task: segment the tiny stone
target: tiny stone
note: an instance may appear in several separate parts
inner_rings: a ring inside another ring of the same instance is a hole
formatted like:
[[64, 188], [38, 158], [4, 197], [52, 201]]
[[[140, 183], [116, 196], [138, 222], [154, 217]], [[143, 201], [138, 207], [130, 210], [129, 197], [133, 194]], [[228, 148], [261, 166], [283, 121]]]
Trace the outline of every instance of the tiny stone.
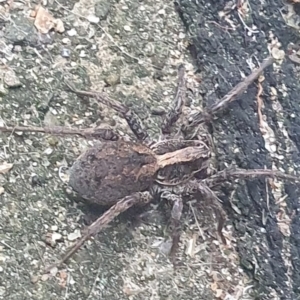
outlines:
[[70, 44], [71, 42], [69, 38], [63, 38], [62, 41], [63, 44]]
[[105, 83], [110, 86], [113, 86], [119, 83], [120, 83], [120, 75], [118, 74], [110, 74], [105, 78], [104, 79]]
[[184, 39], [186, 37], [185, 33], [181, 32], [179, 34], [179, 38], [182, 39]]
[[58, 230], [58, 226], [57, 225], [53, 225], [52, 227], [51, 225], [51, 230], [53, 231], [57, 231]]
[[272, 95], [277, 96], [277, 91], [274, 87], [270, 87], [271, 93]]
[[68, 236], [68, 240], [71, 241], [77, 240], [76, 239], [81, 237], [81, 234], [79, 230], [75, 230], [74, 232], [69, 234]]
[[5, 88], [3, 84], [0, 84], [0, 96], [3, 96], [8, 94], [8, 90]]
[[70, 57], [71, 51], [69, 49], [63, 48], [61, 51], [61, 56], [66, 58]]
[[72, 37], [73, 36], [77, 35], [77, 32], [74, 28], [70, 30], [67, 32], [68, 35]]
[[54, 242], [58, 240], [61, 240], [62, 239], [62, 235], [60, 233], [54, 232], [52, 235], [52, 241]]
[[131, 27], [127, 25], [125, 25], [124, 28], [125, 31], [130, 32], [131, 31]]
[[43, 274], [41, 277], [42, 282], [43, 281], [47, 281], [49, 279], [49, 275], [47, 274]]
[[284, 51], [277, 48], [273, 48], [271, 52], [273, 57], [276, 59], [284, 59], [285, 53]]
[[164, 108], [160, 106], [155, 106], [157, 107], [152, 107], [151, 109], [151, 113], [152, 115], [156, 115], [161, 116], [165, 114], [165, 110]]
[[50, 146], [56, 146], [59, 142], [58, 138], [54, 136], [50, 136], [47, 140]]
[[57, 267], [53, 267], [50, 271], [50, 273], [54, 278], [56, 276], [58, 272], [58, 268]]
[[80, 57], [86, 57], [87, 55], [84, 50], [81, 50], [79, 56]]
[[62, 21], [63, 20], [58, 19], [54, 22], [56, 23], [55, 26], [55, 30], [59, 33], [63, 33], [65, 30], [64, 25]]
[[9, 70], [5, 72], [4, 82], [7, 86], [12, 88], [19, 87], [22, 85], [19, 79], [16, 75], [14, 71], [10, 70]]
[[100, 18], [93, 15], [91, 15], [87, 17], [88, 21], [93, 24], [95, 24], [99, 23], [100, 19]]
[[15, 45], [13, 49], [13, 51], [18, 53], [22, 51], [22, 47], [19, 45]]
[[40, 277], [41, 276], [34, 275], [32, 276], [31, 277], [31, 283], [37, 283], [39, 281]]

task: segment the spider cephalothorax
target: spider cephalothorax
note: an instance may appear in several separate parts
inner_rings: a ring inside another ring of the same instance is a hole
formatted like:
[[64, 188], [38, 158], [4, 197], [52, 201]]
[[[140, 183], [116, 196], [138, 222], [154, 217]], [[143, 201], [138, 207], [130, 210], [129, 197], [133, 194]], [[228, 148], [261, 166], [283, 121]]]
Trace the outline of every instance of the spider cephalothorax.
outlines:
[[273, 63], [273, 58], [269, 58], [256, 70], [235, 87], [225, 96], [203, 112], [192, 115], [181, 126], [182, 138], [171, 139], [171, 128], [177, 122], [184, 104], [186, 91], [183, 66], [179, 66], [179, 79], [176, 95], [173, 103], [163, 122], [162, 129], [162, 135], [159, 142], [152, 141], [138, 117], [126, 106], [100, 93], [77, 90], [72, 84], [66, 82], [70, 89], [79, 96], [86, 96], [91, 97], [117, 111], [127, 122], [137, 140], [136, 142], [126, 141], [119, 137], [113, 130], [100, 128], [92, 129], [73, 129], [61, 127], [46, 128], [36, 127], [0, 127], [2, 132], [25, 131], [45, 132], [55, 134], [73, 134], [100, 139], [104, 141], [85, 151], [75, 162], [70, 170], [69, 185], [82, 197], [92, 203], [112, 206], [106, 212], [87, 228], [83, 236], [65, 256], [59, 261], [58, 265], [63, 263], [74, 253], [78, 250], [85, 241], [100, 230], [119, 214], [135, 204], [150, 202], [153, 196], [150, 192], [152, 185], [158, 185], [161, 197], [173, 202], [173, 207], [171, 215], [173, 246], [179, 241], [179, 224], [183, 205], [182, 200], [184, 196], [199, 193], [209, 200], [210, 205], [214, 208], [219, 219], [218, 232], [223, 242], [227, 242], [221, 232], [225, 219], [225, 215], [216, 195], [211, 188], [223, 181], [233, 178], [263, 176], [276, 176], [290, 180], [297, 180], [297, 176], [289, 175], [271, 170], [244, 170], [238, 169], [225, 170], [209, 174], [208, 170], [210, 155], [210, 146], [206, 139], [199, 138], [199, 124], [212, 121], [214, 115], [244, 92], [249, 85], [258, 77], [265, 68]]

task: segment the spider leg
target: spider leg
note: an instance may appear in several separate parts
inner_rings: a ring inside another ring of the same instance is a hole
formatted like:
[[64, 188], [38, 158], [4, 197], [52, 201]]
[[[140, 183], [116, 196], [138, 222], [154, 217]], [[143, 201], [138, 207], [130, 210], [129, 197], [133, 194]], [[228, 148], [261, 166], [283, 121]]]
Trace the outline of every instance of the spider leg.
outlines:
[[215, 186], [225, 181], [242, 178], [249, 178], [266, 177], [277, 178], [275, 177], [285, 180], [294, 181], [298, 181], [299, 183], [300, 179], [299, 176], [287, 174], [280, 171], [268, 169], [249, 169], [229, 168], [231, 169], [227, 169], [220, 171], [204, 180], [205, 184], [210, 187]]
[[137, 192], [120, 200], [108, 210], [100, 217], [96, 221], [86, 228], [84, 232], [82, 237], [72, 246], [70, 250], [66, 252], [62, 259], [53, 265], [46, 269], [46, 272], [53, 268], [53, 267], [57, 267], [61, 265], [74, 255], [86, 241], [99, 232], [107, 225], [116, 217], [120, 214], [128, 209], [132, 206], [136, 204], [144, 204], [148, 203], [153, 199], [149, 192]]
[[119, 139], [118, 134], [111, 129], [107, 128], [101, 128], [97, 127], [95, 128], [75, 129], [66, 127], [58, 126], [46, 127], [26, 126], [0, 126], [0, 132], [7, 132], [11, 133], [18, 132], [35, 132], [46, 133], [54, 135], [78, 135], [88, 139], [91, 138], [114, 141]]
[[100, 103], [105, 105], [108, 107], [113, 109], [121, 115], [127, 122], [130, 128], [137, 138], [138, 140], [148, 142], [149, 138], [148, 134], [144, 128], [142, 122], [137, 115], [126, 106], [117, 101], [111, 99], [103, 93], [92, 91], [88, 91], [78, 90], [73, 84], [66, 80], [65, 81], [66, 84], [71, 91], [79, 96], [85, 96], [90, 97], [96, 99]]
[[171, 228], [172, 246], [170, 252], [170, 256], [173, 263], [175, 259], [175, 255], [179, 246], [180, 238], [181, 224], [180, 220], [182, 215], [183, 206], [183, 202], [181, 197], [172, 193], [168, 191], [164, 191], [161, 196], [161, 197], [173, 202], [173, 205], [171, 213], [171, 222], [170, 226]]
[[216, 216], [218, 220], [217, 227], [217, 232], [223, 244], [226, 245], [227, 243], [222, 231], [223, 228], [227, 217], [225, 212], [222, 206], [221, 201], [214, 192], [210, 189], [208, 185], [203, 181], [200, 182], [195, 180], [191, 180], [191, 181], [187, 183], [186, 192], [191, 193], [199, 192], [203, 196], [204, 200], [209, 202], [209, 206], [213, 209]]
[[215, 115], [226, 108], [228, 104], [234, 101], [246, 91], [249, 85], [253, 83], [261, 74], [267, 67], [273, 64], [274, 60], [272, 57], [270, 57], [263, 61], [261, 65], [242, 81], [238, 84], [231, 90], [220, 100], [215, 103], [206, 109], [201, 113], [196, 113], [190, 116], [189, 120], [187, 125], [183, 126], [182, 130], [186, 131], [190, 128], [194, 128], [196, 126], [205, 122], [211, 122]]
[[174, 99], [164, 120], [163, 119], [162, 129], [162, 133], [165, 134], [170, 134], [172, 126], [176, 123], [182, 111], [182, 108], [185, 102], [186, 90], [186, 84], [184, 76], [185, 70], [184, 65], [181, 64], [178, 69], [178, 83], [176, 93]]

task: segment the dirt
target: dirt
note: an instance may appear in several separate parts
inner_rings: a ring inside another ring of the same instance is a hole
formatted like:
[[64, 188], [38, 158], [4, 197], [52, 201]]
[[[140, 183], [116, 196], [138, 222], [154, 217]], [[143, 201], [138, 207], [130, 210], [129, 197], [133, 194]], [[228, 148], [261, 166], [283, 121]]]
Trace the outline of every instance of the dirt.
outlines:
[[[10, 135], [1, 134], [0, 164], [13, 163], [13, 168], [0, 176], [0, 260], [0, 299], [269, 299], [299, 299], [298, 234], [298, 189], [295, 185], [276, 182], [270, 185], [264, 180], [248, 181], [224, 186], [219, 194], [229, 215], [224, 234], [229, 242], [227, 248], [222, 245], [216, 235], [216, 222], [208, 205], [200, 198], [184, 202], [183, 229], [178, 257], [180, 265], [175, 269], [164, 252], [170, 237], [167, 229], [170, 207], [163, 202], [155, 202], [146, 209], [138, 222], [132, 222], [136, 215], [133, 210], [116, 221], [75, 255], [64, 268], [43, 276], [40, 270], [57, 259], [74, 241], [84, 226], [85, 205], [76, 198], [66, 183], [63, 170], [96, 141], [69, 136], [65, 138], [48, 135], [23, 133]], [[76, 2], [59, 2], [55, 0], [43, 4], [56, 19], [61, 19], [66, 30], [62, 33], [39, 34], [29, 16], [32, 7], [25, 2], [0, 2], [0, 52], [1, 66], [0, 97], [1, 124], [44, 125], [61, 125], [80, 127], [110, 126], [127, 139], [132, 137], [125, 121], [111, 110], [91, 100], [80, 100], [69, 92], [62, 79], [79, 82], [78, 88], [104, 90], [113, 98], [129, 106], [143, 121], [152, 138], [156, 139], [160, 134], [161, 121], [176, 90], [178, 66], [184, 62], [187, 72], [188, 99], [182, 115], [187, 116], [222, 97], [259, 61], [269, 55], [268, 46], [279, 41], [287, 56], [299, 41], [298, 29], [288, 27], [281, 14], [283, 5], [280, 1], [251, 1], [251, 10], [240, 18], [235, 8], [230, 9], [232, 1], [179, 1], [175, 7], [172, 1], [127, 1], [83, 0]], [[263, 110], [268, 126], [268, 136], [260, 130], [257, 114], [257, 85], [252, 85], [239, 101], [232, 104], [227, 112], [211, 126], [220, 169], [232, 163], [248, 168], [273, 166], [288, 171], [299, 167], [299, 126], [297, 97], [298, 93], [298, 65], [287, 57], [266, 72], [263, 82]], [[226, 20], [220, 15], [227, 3]], [[254, 32], [249, 37], [249, 26]]]

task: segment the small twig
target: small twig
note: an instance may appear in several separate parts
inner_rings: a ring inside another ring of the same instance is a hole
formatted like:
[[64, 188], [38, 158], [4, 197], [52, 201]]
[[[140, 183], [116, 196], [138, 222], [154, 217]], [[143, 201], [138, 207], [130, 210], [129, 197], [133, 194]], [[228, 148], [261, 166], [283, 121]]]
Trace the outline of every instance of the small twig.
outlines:
[[121, 213], [125, 211], [135, 204], [140, 203], [147, 203], [151, 200], [151, 196], [148, 192], [140, 193], [138, 192], [124, 198], [115, 204], [93, 223], [89, 226], [85, 230], [82, 237], [73, 245], [69, 251], [67, 251], [63, 258], [53, 265], [45, 269], [46, 272], [50, 271], [53, 267], [58, 267], [64, 263], [78, 251], [83, 244], [93, 236], [99, 232], [109, 223], [116, 217]]
[[258, 115], [259, 125], [261, 131], [265, 129], [265, 123], [263, 117], [262, 111], [263, 105], [263, 100], [261, 96], [263, 92], [263, 89], [261, 84], [259, 81], [258, 86], [258, 90], [256, 98], [257, 100], [257, 111]]
[[248, 86], [254, 82], [268, 66], [272, 65], [274, 61], [275, 61], [273, 57], [269, 57], [261, 64], [259, 68], [255, 70], [247, 77], [243, 81], [238, 84], [228, 93], [219, 101], [218, 101], [209, 107], [202, 113], [197, 113], [190, 117], [190, 121], [187, 127], [192, 127], [200, 124], [206, 122], [210, 122], [216, 114], [225, 109], [228, 105], [230, 103], [237, 99], [237, 97], [244, 93], [247, 90]]
[[118, 140], [119, 136], [111, 129], [105, 128], [97, 128], [75, 129], [64, 127], [59, 126], [47, 127], [43, 127], [27, 126], [29, 127], [21, 126], [0, 126], [0, 132], [11, 132], [9, 133], [18, 132], [29, 132], [46, 133], [56, 135], [78, 135], [87, 138], [92, 138], [108, 140]]
[[203, 231], [199, 224], [197, 216], [195, 212], [194, 207], [193, 207], [191, 202], [188, 202], [190, 208], [194, 217], [196, 225], [203, 240], [205, 240], [205, 236]]
[[94, 280], [92, 287], [86, 299], [87, 300], [88, 300], [88, 299], [93, 297], [93, 295], [97, 282], [98, 279], [101, 271], [102, 269], [102, 264], [100, 263], [98, 267], [97, 273]]

